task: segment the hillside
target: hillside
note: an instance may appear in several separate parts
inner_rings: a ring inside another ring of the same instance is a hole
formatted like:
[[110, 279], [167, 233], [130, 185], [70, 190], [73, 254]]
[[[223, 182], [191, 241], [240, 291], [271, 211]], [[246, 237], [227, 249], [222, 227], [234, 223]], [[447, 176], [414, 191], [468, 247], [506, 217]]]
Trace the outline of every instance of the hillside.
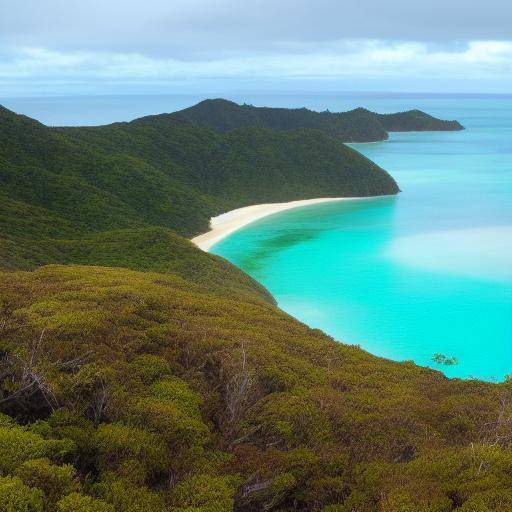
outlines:
[[340, 113], [316, 112], [305, 108], [297, 109], [259, 107], [245, 104], [241, 105], [222, 99], [204, 100], [196, 105], [173, 114], [164, 114], [157, 116], [151, 116], [145, 119], [146, 123], [150, 122], [157, 125], [171, 118], [190, 121], [201, 124], [221, 133], [243, 127], [251, 126], [281, 130], [286, 130], [302, 128], [317, 129], [344, 142], [370, 142], [388, 139], [388, 132], [397, 131], [447, 131], [462, 130], [463, 126], [456, 121], [447, 121], [438, 119], [418, 110], [414, 110], [393, 114], [378, 114], [362, 108]]
[[512, 389], [510, 381], [500, 384], [446, 379], [444, 374], [406, 362], [393, 362], [372, 356], [356, 346], [345, 345], [279, 311], [268, 291], [227, 261], [199, 250], [184, 237], [205, 229], [209, 215], [252, 202], [324, 195], [394, 193], [398, 187], [387, 173], [321, 131], [305, 129], [279, 132], [250, 126], [221, 134], [186, 121], [149, 118], [97, 128], [51, 128], [0, 108], [0, 434], [0, 512], [310, 512], [488, 512], [512, 509]]
[[[327, 196], [359, 196], [393, 194], [399, 191], [396, 183], [386, 172], [356, 152], [318, 131], [304, 130], [282, 132], [253, 128], [240, 129], [223, 135], [187, 122], [171, 121], [159, 126], [148, 124], [145, 119], [93, 128], [49, 128], [33, 120], [1, 108], [0, 113], [0, 213], [0, 265], [9, 268], [29, 268], [34, 265], [53, 262], [71, 262], [69, 258], [78, 253], [62, 240], [75, 240], [75, 244], [83, 245], [83, 237], [114, 230], [131, 230], [153, 228], [168, 229], [187, 237], [207, 231], [210, 217], [231, 209], [251, 204]], [[104, 236], [103, 243], [111, 245]]]
[[510, 467], [512, 434], [509, 420], [512, 390], [509, 385], [495, 385], [474, 381], [449, 381], [442, 374], [407, 363], [396, 363], [373, 357], [358, 348], [337, 343], [317, 330], [309, 329], [268, 303], [224, 297], [175, 275], [99, 267], [47, 266], [32, 272], [2, 273], [0, 278], [2, 374], [4, 379], [0, 406], [26, 427], [0, 415], [0, 497], [8, 495], [7, 486], [16, 486], [17, 495], [34, 504], [30, 511], [186, 512], [318, 510], [331, 511], [507, 511], [512, 503]]

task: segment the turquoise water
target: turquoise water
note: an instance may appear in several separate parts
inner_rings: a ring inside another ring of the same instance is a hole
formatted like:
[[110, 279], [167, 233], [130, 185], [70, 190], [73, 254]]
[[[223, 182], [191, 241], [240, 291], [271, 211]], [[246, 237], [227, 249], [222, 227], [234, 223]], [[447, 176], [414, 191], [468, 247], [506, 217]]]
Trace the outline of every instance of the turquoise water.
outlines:
[[[270, 216], [241, 229], [215, 246], [212, 251], [225, 257], [252, 275], [272, 292], [281, 308], [313, 327], [319, 327], [339, 340], [359, 345], [374, 354], [396, 360], [410, 360], [442, 370], [449, 376], [501, 380], [512, 371], [512, 97], [417, 98], [374, 97], [364, 105], [382, 112], [417, 107], [438, 116], [461, 121], [468, 128], [463, 132], [393, 134], [390, 140], [382, 143], [354, 145], [356, 149], [389, 171], [401, 186], [402, 193], [395, 197], [329, 203], [299, 208]], [[457, 358], [458, 363], [450, 366], [437, 364], [431, 358], [436, 353]], [[332, 110], [352, 106], [349, 98], [321, 105]]]

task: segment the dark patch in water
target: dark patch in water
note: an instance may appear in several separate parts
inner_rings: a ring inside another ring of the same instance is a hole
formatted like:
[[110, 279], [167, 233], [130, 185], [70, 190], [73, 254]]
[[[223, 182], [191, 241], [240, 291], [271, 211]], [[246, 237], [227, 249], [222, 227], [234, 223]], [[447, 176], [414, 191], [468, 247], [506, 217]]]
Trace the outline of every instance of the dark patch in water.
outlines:
[[286, 231], [278, 232], [272, 232], [271, 236], [261, 241], [256, 250], [252, 250], [245, 254], [243, 258], [239, 260], [238, 265], [252, 275], [257, 273], [259, 277], [262, 277], [261, 270], [267, 266], [267, 261], [279, 251], [289, 248], [293, 246], [313, 239], [317, 237], [319, 232], [313, 229], [305, 230], [303, 229], [294, 231], [287, 229]]

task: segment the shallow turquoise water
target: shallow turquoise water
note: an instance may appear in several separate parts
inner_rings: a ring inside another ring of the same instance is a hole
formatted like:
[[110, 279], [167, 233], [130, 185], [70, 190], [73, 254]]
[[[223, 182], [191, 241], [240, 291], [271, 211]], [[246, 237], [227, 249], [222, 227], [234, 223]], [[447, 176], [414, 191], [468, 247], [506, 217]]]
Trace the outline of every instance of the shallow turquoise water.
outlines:
[[[309, 325], [320, 328], [342, 341], [359, 345], [375, 354], [397, 360], [409, 360], [440, 369], [450, 376], [500, 380], [512, 372], [512, 98], [431, 98], [402, 101], [395, 97], [375, 99], [364, 105], [382, 112], [417, 107], [444, 118], [460, 120], [467, 128], [465, 132], [392, 134], [391, 141], [353, 146], [389, 171], [401, 186], [402, 193], [396, 197], [330, 203], [300, 208], [273, 215], [243, 228], [215, 246], [212, 251], [225, 257], [248, 272], [271, 291], [282, 308]], [[431, 360], [436, 353], [458, 358], [458, 365], [440, 366]], [[322, 105], [335, 111], [339, 104]]]

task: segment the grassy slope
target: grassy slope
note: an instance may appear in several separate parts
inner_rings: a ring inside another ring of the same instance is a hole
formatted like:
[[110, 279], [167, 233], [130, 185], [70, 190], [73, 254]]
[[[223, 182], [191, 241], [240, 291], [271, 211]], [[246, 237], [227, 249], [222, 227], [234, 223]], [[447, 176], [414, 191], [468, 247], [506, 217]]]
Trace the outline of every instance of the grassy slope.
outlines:
[[443, 121], [418, 110], [384, 115], [374, 113], [361, 107], [344, 113], [318, 112], [312, 111], [305, 108], [299, 109], [256, 107], [249, 105], [239, 105], [228, 100], [206, 100], [194, 106], [173, 114], [165, 114], [146, 118], [156, 124], [166, 121], [171, 118], [187, 120], [207, 126], [221, 133], [242, 127], [252, 126], [284, 130], [301, 128], [318, 129], [344, 142], [364, 142], [385, 140], [389, 137], [387, 131], [462, 130], [462, 125], [456, 121]]

